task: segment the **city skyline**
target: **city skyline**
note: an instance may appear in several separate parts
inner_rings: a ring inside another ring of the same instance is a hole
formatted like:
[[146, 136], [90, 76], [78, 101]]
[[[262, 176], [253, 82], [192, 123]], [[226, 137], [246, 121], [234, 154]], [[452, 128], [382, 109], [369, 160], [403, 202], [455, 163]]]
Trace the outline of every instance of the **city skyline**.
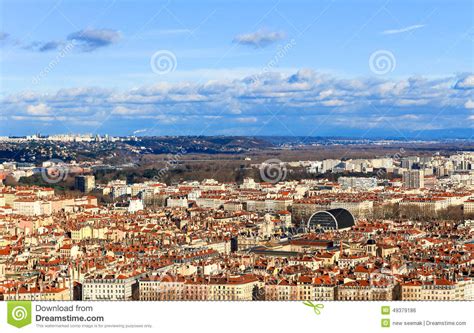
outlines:
[[[148, 173], [145, 179], [124, 179], [104, 177], [104, 169], [114, 170], [114, 166], [91, 156], [84, 160], [67, 163], [58, 159], [41, 158], [35, 163], [2, 162], [0, 184], [0, 300], [107, 301], [334, 301], [468, 301], [473, 299], [472, 265], [474, 208], [473, 187], [474, 152], [410, 155], [402, 148], [393, 156], [345, 159], [326, 159], [281, 161], [275, 158], [257, 162], [241, 158], [248, 176], [236, 181], [220, 181], [201, 174], [197, 167], [191, 180], [170, 181], [166, 174], [181, 173], [177, 164], [171, 163], [156, 173]], [[135, 175], [138, 169], [118, 163], [117, 170]], [[292, 177], [298, 169], [306, 169], [305, 177]]]
[[[256, 3], [247, 11], [244, 3], [202, 2], [198, 5], [181, 2], [146, 2], [139, 7], [127, 2], [101, 2], [85, 7], [74, 1], [6, 2], [2, 2], [1, 52], [1, 118], [0, 135], [30, 135], [36, 133], [108, 133], [112, 135], [274, 135], [293, 136], [390, 137], [427, 139], [448, 137], [471, 138], [474, 115], [472, 46], [474, 38], [471, 15], [472, 3], [468, 1], [442, 2], [410, 2], [410, 11], [406, 10], [406, 2], [305, 2], [298, 6], [286, 1]], [[17, 21], [28, 21], [30, 25], [18, 25]]]

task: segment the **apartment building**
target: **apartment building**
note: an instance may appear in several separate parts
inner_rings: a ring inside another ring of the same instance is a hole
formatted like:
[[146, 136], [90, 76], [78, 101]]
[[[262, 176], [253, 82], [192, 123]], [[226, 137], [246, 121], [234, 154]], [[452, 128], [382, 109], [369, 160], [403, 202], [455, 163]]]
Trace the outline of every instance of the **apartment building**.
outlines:
[[82, 295], [82, 299], [87, 301], [92, 300], [100, 300], [104, 301], [117, 300], [130, 300], [134, 299], [133, 296], [134, 289], [137, 289], [138, 285], [138, 279], [142, 276], [139, 274], [130, 276], [109, 274], [102, 277], [98, 277], [86, 278], [83, 283]]
[[186, 280], [182, 277], [173, 277], [167, 276], [163, 278], [148, 279], [141, 279], [139, 282], [139, 300], [196, 300], [237, 301], [249, 301], [253, 299], [255, 291], [264, 286], [254, 275], [243, 275], [241, 276], [215, 277], [211, 276], [203, 277], [196, 277], [192, 279]]
[[223, 278], [210, 279], [208, 293], [209, 291], [209, 299], [214, 300], [251, 301], [253, 297], [254, 290], [258, 290], [259, 288], [263, 287], [263, 283], [260, 282], [257, 277], [250, 275], [244, 275], [240, 276], [231, 276]]
[[344, 201], [334, 201], [330, 203], [330, 209], [343, 208], [351, 212], [354, 217], [364, 217], [368, 215], [372, 212], [373, 208], [373, 201], [365, 200], [346, 200]]
[[266, 283], [264, 287], [265, 300], [278, 301], [283, 301], [296, 300], [298, 296], [298, 287], [296, 282], [291, 282], [283, 279], [276, 283]]
[[371, 283], [366, 280], [358, 280], [356, 281], [351, 281], [337, 287], [337, 300], [348, 301], [389, 301], [395, 299], [396, 292], [396, 288], [395, 284], [389, 283]]
[[296, 300], [335, 300], [336, 294], [336, 285], [327, 278], [327, 276], [314, 278], [310, 276], [300, 276], [297, 281], [290, 281], [283, 279], [279, 281], [267, 282], [264, 287], [265, 293], [265, 300], [279, 301]]
[[432, 281], [424, 282], [418, 281], [414, 281], [403, 283], [401, 285], [401, 300], [424, 300], [428, 301], [432, 300], [441, 301], [456, 301], [472, 299], [472, 294], [473, 284], [471, 280], [467, 281], [462, 281], [456, 282], [445, 279], [435, 279]]
[[470, 200], [465, 201], [463, 205], [464, 213], [467, 214], [474, 214], [474, 199], [470, 199]]
[[24, 199], [17, 199], [13, 201], [13, 209], [16, 214], [30, 216], [47, 215], [51, 215], [51, 205], [46, 202], [36, 199], [22, 198]]
[[338, 182], [344, 190], [345, 189], [351, 189], [366, 190], [375, 188], [377, 185], [377, 178], [373, 177], [339, 177]]
[[144, 301], [153, 301], [180, 300], [184, 299], [185, 280], [181, 277], [175, 277], [166, 275], [166, 276], [161, 278], [159, 277], [154, 277], [144, 278], [139, 280], [139, 300]]
[[39, 301], [67, 301], [72, 300], [71, 294], [69, 288], [54, 288], [50, 287], [44, 288], [22, 288], [15, 290], [10, 291], [3, 294], [3, 301], [18, 301], [22, 300]]
[[92, 175], [79, 175], [75, 177], [75, 189], [76, 189], [84, 193], [88, 193], [94, 189], [95, 187], [95, 177]]
[[403, 172], [402, 177], [403, 187], [409, 189], [416, 189], [423, 188], [424, 186], [424, 171], [422, 170], [408, 170]]

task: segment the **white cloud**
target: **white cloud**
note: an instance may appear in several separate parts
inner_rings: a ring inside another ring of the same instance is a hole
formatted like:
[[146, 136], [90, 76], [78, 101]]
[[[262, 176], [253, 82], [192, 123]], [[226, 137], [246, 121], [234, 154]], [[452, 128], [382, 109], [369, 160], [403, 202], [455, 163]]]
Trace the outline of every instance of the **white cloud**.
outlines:
[[393, 29], [385, 30], [381, 33], [387, 35], [394, 34], [398, 34], [408, 32], [422, 28], [426, 25], [423, 24], [415, 24], [417, 25], [413, 25], [397, 29]]
[[51, 109], [46, 104], [42, 103], [41, 103], [37, 105], [28, 105], [27, 108], [27, 112], [29, 115], [36, 116], [45, 116], [50, 114]]
[[121, 34], [119, 31], [110, 29], [84, 29], [79, 31], [72, 33], [66, 38], [69, 40], [73, 40], [77, 41], [85, 52], [93, 51], [99, 48], [107, 46], [117, 42], [121, 39]]
[[137, 110], [132, 109], [122, 106], [116, 106], [113, 111], [113, 114], [122, 115], [127, 115], [134, 114], [138, 113]]
[[[95, 29], [87, 28], [69, 34], [65, 40], [35, 41], [33, 41], [25, 45], [20, 46], [24, 49], [40, 52], [54, 51], [57, 50], [66, 49], [70, 50], [77, 45], [82, 52], [88, 52], [93, 51], [99, 48], [105, 47], [119, 42], [122, 36], [119, 31], [111, 29]], [[2, 40], [2, 36], [0, 32], [0, 41]]]
[[133, 131], [133, 134], [136, 134], [134, 135], [146, 132], [148, 129], [140, 129]]
[[235, 120], [240, 123], [255, 123], [259, 120], [255, 117], [239, 117], [241, 118], [236, 118]]
[[461, 79], [455, 84], [455, 88], [460, 89], [473, 89], [474, 87], [474, 75], [470, 74], [472, 75], [468, 75]]
[[399, 99], [396, 104], [400, 106], [415, 106], [426, 105], [428, 104], [428, 100], [422, 99]]
[[329, 89], [327, 90], [322, 91], [319, 93], [319, 97], [322, 99], [326, 98], [334, 94], [334, 91], [331, 89]]
[[403, 119], [412, 120], [416, 120], [420, 118], [418, 115], [410, 114], [406, 114], [404, 115], [403, 115], [399, 118]]
[[256, 47], [265, 47], [269, 45], [285, 38], [287, 36], [282, 32], [270, 31], [263, 29], [258, 30], [258, 31], [250, 33], [238, 35], [234, 38], [234, 42], [239, 44], [251, 46]]
[[345, 102], [342, 100], [336, 99], [332, 99], [334, 100], [327, 100], [322, 102], [322, 105], [327, 106], [341, 106], [345, 105]]
[[3, 114], [10, 119], [18, 121], [30, 120], [42, 117], [46, 121], [47, 117], [53, 115], [55, 119], [62, 119], [79, 124], [83, 121], [106, 119], [109, 127], [114, 121], [125, 120], [133, 128], [148, 128], [149, 124], [199, 123], [199, 119], [220, 119], [223, 128], [232, 125], [249, 126], [260, 121], [262, 116], [268, 116], [268, 110], [278, 113], [278, 117], [319, 117], [336, 116], [331, 113], [344, 113], [347, 120], [360, 118], [362, 124], [364, 119], [375, 123], [382, 123], [374, 117], [385, 111], [396, 121], [404, 121], [411, 124], [429, 123], [431, 117], [442, 108], [450, 111], [442, 113], [450, 116], [445, 119], [442, 126], [457, 123], [467, 117], [465, 109], [470, 109], [474, 106], [471, 90], [455, 88], [457, 83], [462, 82], [462, 86], [466, 87], [469, 81], [465, 75], [461, 77], [455, 76], [440, 78], [409, 77], [400, 79], [341, 78], [305, 69], [290, 74], [278, 72], [266, 73], [256, 80], [247, 77], [218, 79], [203, 83], [180, 82], [149, 85], [127, 90], [116, 90], [85, 87], [62, 89], [56, 92], [41, 93], [28, 91], [4, 97], [0, 102]]
[[464, 104], [464, 107], [467, 109], [474, 109], [474, 101], [470, 99]]

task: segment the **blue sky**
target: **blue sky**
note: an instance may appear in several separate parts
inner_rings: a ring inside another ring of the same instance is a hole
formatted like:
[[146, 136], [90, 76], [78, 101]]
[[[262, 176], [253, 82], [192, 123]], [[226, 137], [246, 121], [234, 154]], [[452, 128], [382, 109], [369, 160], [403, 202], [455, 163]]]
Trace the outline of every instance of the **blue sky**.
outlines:
[[163, 1], [2, 1], [0, 34], [1, 94], [0, 135], [71, 132], [155, 135], [306, 135], [427, 137], [433, 133], [457, 132], [470, 137], [474, 114], [474, 51], [473, 1]]

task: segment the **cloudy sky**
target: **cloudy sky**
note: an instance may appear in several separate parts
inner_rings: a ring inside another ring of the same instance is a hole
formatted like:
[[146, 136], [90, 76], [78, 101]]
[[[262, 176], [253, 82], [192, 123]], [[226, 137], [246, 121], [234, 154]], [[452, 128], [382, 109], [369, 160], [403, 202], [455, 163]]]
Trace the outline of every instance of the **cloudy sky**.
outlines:
[[474, 29], [472, 1], [340, 1], [119, 1], [44, 1], [2, 0], [0, 10], [0, 71], [0, 135], [83, 133], [124, 135], [222, 135], [355, 136], [360, 137], [391, 136], [423, 139], [439, 135], [471, 137], [474, 122]]

